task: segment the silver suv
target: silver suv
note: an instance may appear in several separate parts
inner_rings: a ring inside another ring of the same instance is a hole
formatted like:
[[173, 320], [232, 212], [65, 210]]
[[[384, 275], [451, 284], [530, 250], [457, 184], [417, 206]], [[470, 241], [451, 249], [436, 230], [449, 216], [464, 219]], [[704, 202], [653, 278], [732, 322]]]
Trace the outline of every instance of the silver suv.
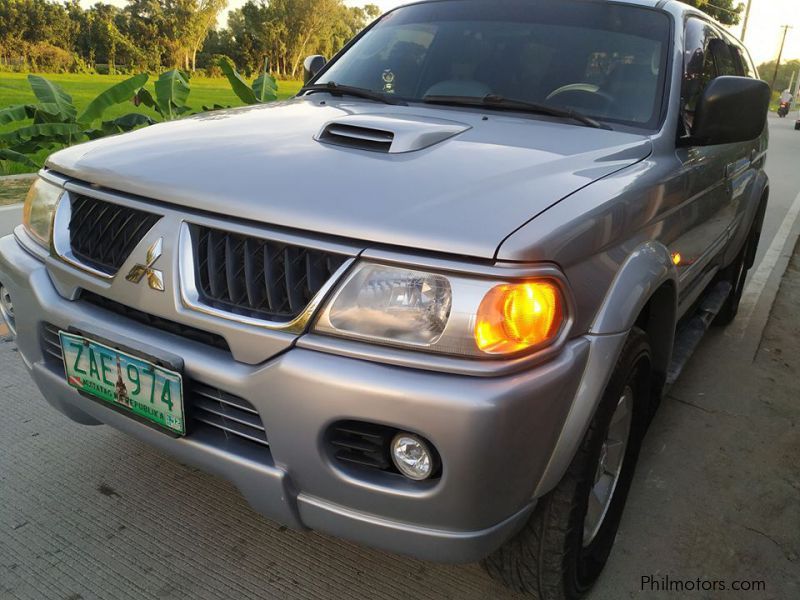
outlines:
[[27, 197], [24, 224], [0, 242], [1, 303], [23, 359], [47, 401], [78, 423], [106, 423], [233, 482], [257, 511], [289, 527], [314, 529], [385, 549], [437, 561], [483, 561], [492, 575], [519, 590], [548, 598], [577, 598], [595, 582], [611, 550], [643, 436], [664, 389], [674, 379], [709, 321], [731, 322], [756, 251], [768, 193], [766, 112], [770, 95], [743, 46], [705, 15], [677, 1], [434, 0], [399, 8], [381, 17], [328, 63], [319, 55], [306, 60], [307, 84], [296, 98], [283, 103], [204, 114], [65, 149], [53, 155]]

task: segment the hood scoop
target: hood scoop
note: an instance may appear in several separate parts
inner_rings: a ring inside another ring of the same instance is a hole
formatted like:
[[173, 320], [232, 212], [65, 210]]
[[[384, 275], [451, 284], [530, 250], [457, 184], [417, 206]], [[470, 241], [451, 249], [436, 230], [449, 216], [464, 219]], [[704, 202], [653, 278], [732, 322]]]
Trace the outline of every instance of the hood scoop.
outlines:
[[472, 126], [457, 122], [417, 116], [373, 115], [351, 115], [330, 122], [324, 125], [321, 131], [315, 138], [318, 142], [334, 145], [388, 154], [399, 154], [417, 151], [433, 146], [468, 130]]

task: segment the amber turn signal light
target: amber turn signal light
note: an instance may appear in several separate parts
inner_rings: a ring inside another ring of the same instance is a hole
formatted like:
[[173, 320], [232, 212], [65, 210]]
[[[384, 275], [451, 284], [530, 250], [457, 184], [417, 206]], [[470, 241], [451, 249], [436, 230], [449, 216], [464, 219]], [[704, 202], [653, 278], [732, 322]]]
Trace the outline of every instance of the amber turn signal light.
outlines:
[[474, 334], [476, 343], [479, 349], [488, 354], [511, 354], [550, 342], [558, 335], [564, 319], [563, 300], [558, 286], [553, 281], [542, 280], [529, 282], [499, 285], [490, 290], [483, 299], [478, 310]]

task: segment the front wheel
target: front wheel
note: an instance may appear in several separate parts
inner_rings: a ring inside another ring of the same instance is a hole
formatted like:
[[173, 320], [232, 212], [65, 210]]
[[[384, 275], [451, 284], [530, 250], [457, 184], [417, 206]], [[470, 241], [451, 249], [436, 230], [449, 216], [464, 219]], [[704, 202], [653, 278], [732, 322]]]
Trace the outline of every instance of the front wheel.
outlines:
[[554, 490], [540, 500], [524, 529], [483, 562], [492, 577], [516, 591], [533, 595], [542, 600], [570, 600], [582, 597], [598, 578], [610, 554], [627, 497], [647, 422], [647, 408], [650, 404], [651, 350], [645, 333], [636, 327], [630, 333], [599, 406], [577, 452], [564, 477]]

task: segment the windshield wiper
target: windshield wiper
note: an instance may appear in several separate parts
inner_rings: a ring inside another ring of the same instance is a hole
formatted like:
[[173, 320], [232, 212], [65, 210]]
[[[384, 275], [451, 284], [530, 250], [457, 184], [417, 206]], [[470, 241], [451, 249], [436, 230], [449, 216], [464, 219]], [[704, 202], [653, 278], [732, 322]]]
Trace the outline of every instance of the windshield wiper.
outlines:
[[611, 129], [610, 127], [592, 118], [570, 109], [562, 109], [543, 104], [506, 98], [495, 94], [490, 94], [483, 97], [450, 95], [428, 95], [423, 98], [423, 102], [433, 104], [485, 107], [529, 112], [556, 117], [571, 119], [589, 127], [604, 129]]
[[375, 101], [392, 105], [408, 105], [405, 101], [395, 98], [388, 94], [363, 88], [344, 85], [340, 85], [334, 82], [330, 82], [322, 84], [316, 84], [303, 87], [300, 91], [299, 96], [306, 93], [325, 92], [338, 96], [342, 96], [346, 95]]

